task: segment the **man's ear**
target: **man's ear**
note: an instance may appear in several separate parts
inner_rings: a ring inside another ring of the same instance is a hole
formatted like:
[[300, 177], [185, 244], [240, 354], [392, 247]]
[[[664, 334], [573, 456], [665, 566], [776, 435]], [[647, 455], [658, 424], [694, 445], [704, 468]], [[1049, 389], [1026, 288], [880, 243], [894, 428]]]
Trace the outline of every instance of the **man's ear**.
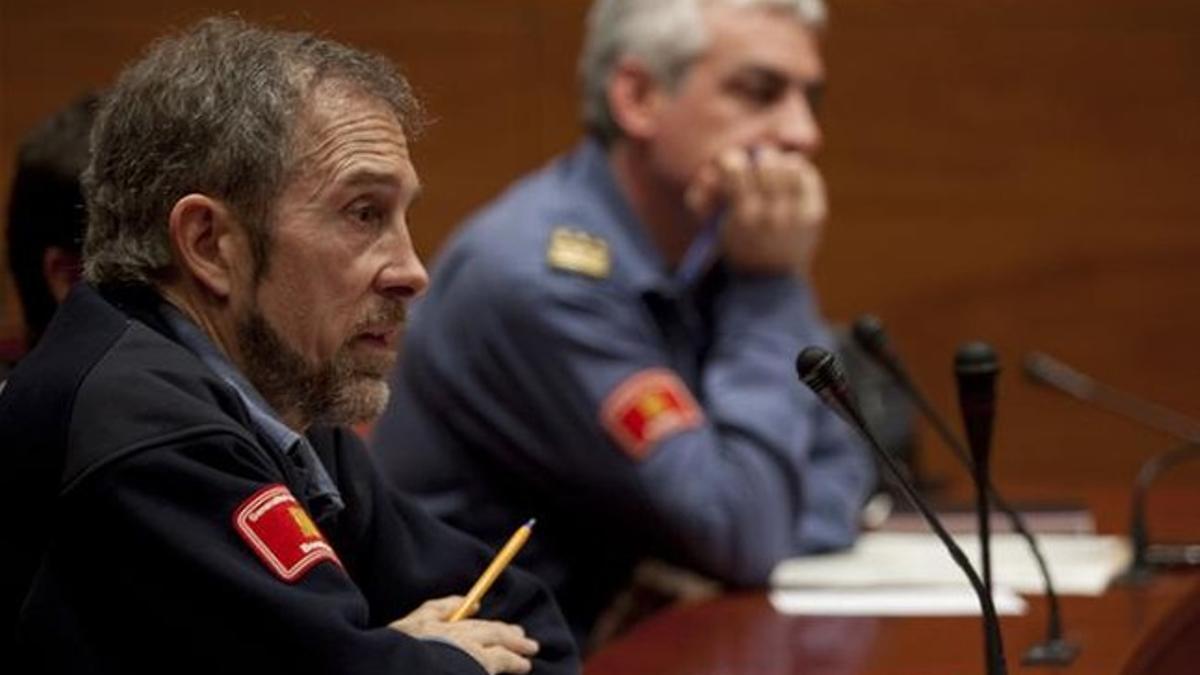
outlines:
[[244, 233], [229, 208], [219, 201], [202, 194], [189, 194], [177, 201], [169, 214], [169, 231], [172, 248], [179, 261], [180, 270], [197, 284], [219, 298], [228, 298], [238, 275], [242, 273], [250, 258]]
[[611, 115], [625, 136], [635, 139], [645, 139], [655, 134], [659, 125], [659, 110], [670, 95], [661, 84], [640, 61], [626, 56], [617, 64], [609, 79], [606, 92]]

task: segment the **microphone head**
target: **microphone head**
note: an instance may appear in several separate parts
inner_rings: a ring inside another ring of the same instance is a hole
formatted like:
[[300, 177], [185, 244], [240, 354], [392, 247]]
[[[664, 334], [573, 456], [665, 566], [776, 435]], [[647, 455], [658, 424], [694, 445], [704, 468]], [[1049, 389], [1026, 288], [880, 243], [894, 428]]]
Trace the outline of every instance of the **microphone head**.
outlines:
[[987, 343], [976, 341], [966, 343], [960, 346], [956, 352], [955, 359], [955, 372], [961, 375], [995, 375], [999, 369], [997, 356], [994, 349]]
[[856, 343], [862, 350], [871, 355], [877, 355], [883, 353], [887, 348], [889, 341], [886, 331], [881, 320], [876, 316], [869, 314], [862, 314], [852, 324], [851, 333]]
[[1093, 401], [1100, 386], [1092, 378], [1079, 372], [1055, 358], [1043, 352], [1030, 352], [1024, 360], [1024, 371], [1029, 379], [1036, 384], [1048, 386], [1085, 401]]
[[960, 346], [955, 355], [955, 372], [958, 388], [958, 396], [969, 448], [977, 478], [986, 474], [991, 442], [995, 411], [995, 381], [999, 369], [996, 355], [991, 346], [981, 342], [970, 342]]
[[1040, 352], [1029, 352], [1024, 358], [1022, 364], [1022, 371], [1033, 381], [1039, 383], [1043, 383], [1045, 378], [1044, 374], [1046, 367], [1045, 360], [1046, 356]]
[[1044, 353], [1035, 351], [1027, 354], [1023, 362], [1023, 370], [1030, 380], [1039, 384], [1052, 384], [1057, 381], [1056, 376], [1060, 375], [1067, 370], [1062, 363]]
[[830, 351], [818, 346], [807, 346], [797, 356], [795, 364], [797, 373], [801, 381], [812, 390], [818, 393], [835, 384], [844, 382], [844, 375], [835, 357]]
[[800, 380], [826, 405], [852, 428], [858, 430], [873, 446], [878, 444], [863, 418], [842, 367], [833, 353], [819, 346], [810, 346], [803, 349], [796, 358], [796, 370]]

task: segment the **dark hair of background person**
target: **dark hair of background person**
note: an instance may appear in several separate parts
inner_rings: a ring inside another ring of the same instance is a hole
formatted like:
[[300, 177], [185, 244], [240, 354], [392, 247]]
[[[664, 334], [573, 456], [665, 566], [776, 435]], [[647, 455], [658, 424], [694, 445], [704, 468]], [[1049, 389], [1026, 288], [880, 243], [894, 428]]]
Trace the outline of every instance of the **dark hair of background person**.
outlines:
[[13, 275], [22, 308], [25, 325], [26, 348], [31, 348], [45, 329], [58, 304], [52, 292], [44, 271], [45, 252], [53, 246], [78, 259], [88, 219], [79, 178], [89, 162], [89, 134], [99, 102], [99, 94], [88, 92], [45, 121], [26, 136], [19, 145], [15, 175], [11, 189], [7, 225], [7, 249], [9, 266]]

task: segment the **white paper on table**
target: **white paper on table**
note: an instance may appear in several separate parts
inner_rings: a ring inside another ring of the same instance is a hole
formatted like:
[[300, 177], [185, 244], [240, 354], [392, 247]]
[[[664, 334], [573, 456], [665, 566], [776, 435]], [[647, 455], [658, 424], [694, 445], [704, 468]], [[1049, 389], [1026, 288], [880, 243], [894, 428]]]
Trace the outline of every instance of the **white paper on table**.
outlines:
[[[784, 560], [776, 567], [771, 576], [772, 588], [851, 588], [932, 586], [936, 587], [957, 586], [968, 589], [968, 580], [933, 534], [874, 532], [863, 534], [852, 549], [843, 552]], [[1113, 578], [1128, 566], [1131, 555], [1128, 543], [1124, 538], [1112, 536], [1072, 535], [1038, 535], [1038, 540], [1059, 595], [1099, 596]], [[992, 536], [992, 568], [994, 585], [1010, 588], [1019, 593], [1041, 594], [1043, 589], [1041, 577], [1025, 541], [1016, 534], [1001, 534]], [[954, 536], [976, 569], [980, 570], [978, 537], [974, 535]]]
[[[768, 596], [772, 606], [780, 613], [798, 615], [840, 616], [969, 616], [982, 614], [978, 599], [969, 586], [926, 587], [922, 586], [899, 586], [863, 588], [789, 588], [772, 590]], [[1024, 615], [1028, 604], [1010, 589], [995, 587], [993, 591], [993, 603], [999, 615]]]

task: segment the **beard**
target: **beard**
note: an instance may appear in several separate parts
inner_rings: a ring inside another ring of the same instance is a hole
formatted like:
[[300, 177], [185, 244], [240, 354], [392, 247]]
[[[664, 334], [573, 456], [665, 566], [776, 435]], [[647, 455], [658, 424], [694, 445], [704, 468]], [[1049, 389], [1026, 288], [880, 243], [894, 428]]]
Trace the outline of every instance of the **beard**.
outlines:
[[[254, 305], [236, 324], [237, 337], [248, 379], [279, 415], [294, 410], [307, 424], [352, 425], [372, 421], [384, 411], [390, 392], [387, 379], [397, 356], [370, 350], [366, 354], [354, 352], [352, 341], [361, 332], [356, 328], [350, 339], [342, 344], [328, 362], [311, 364], [274, 329], [258, 307]], [[393, 304], [371, 312], [354, 325], [361, 326], [403, 323], [405, 316], [405, 306]]]

